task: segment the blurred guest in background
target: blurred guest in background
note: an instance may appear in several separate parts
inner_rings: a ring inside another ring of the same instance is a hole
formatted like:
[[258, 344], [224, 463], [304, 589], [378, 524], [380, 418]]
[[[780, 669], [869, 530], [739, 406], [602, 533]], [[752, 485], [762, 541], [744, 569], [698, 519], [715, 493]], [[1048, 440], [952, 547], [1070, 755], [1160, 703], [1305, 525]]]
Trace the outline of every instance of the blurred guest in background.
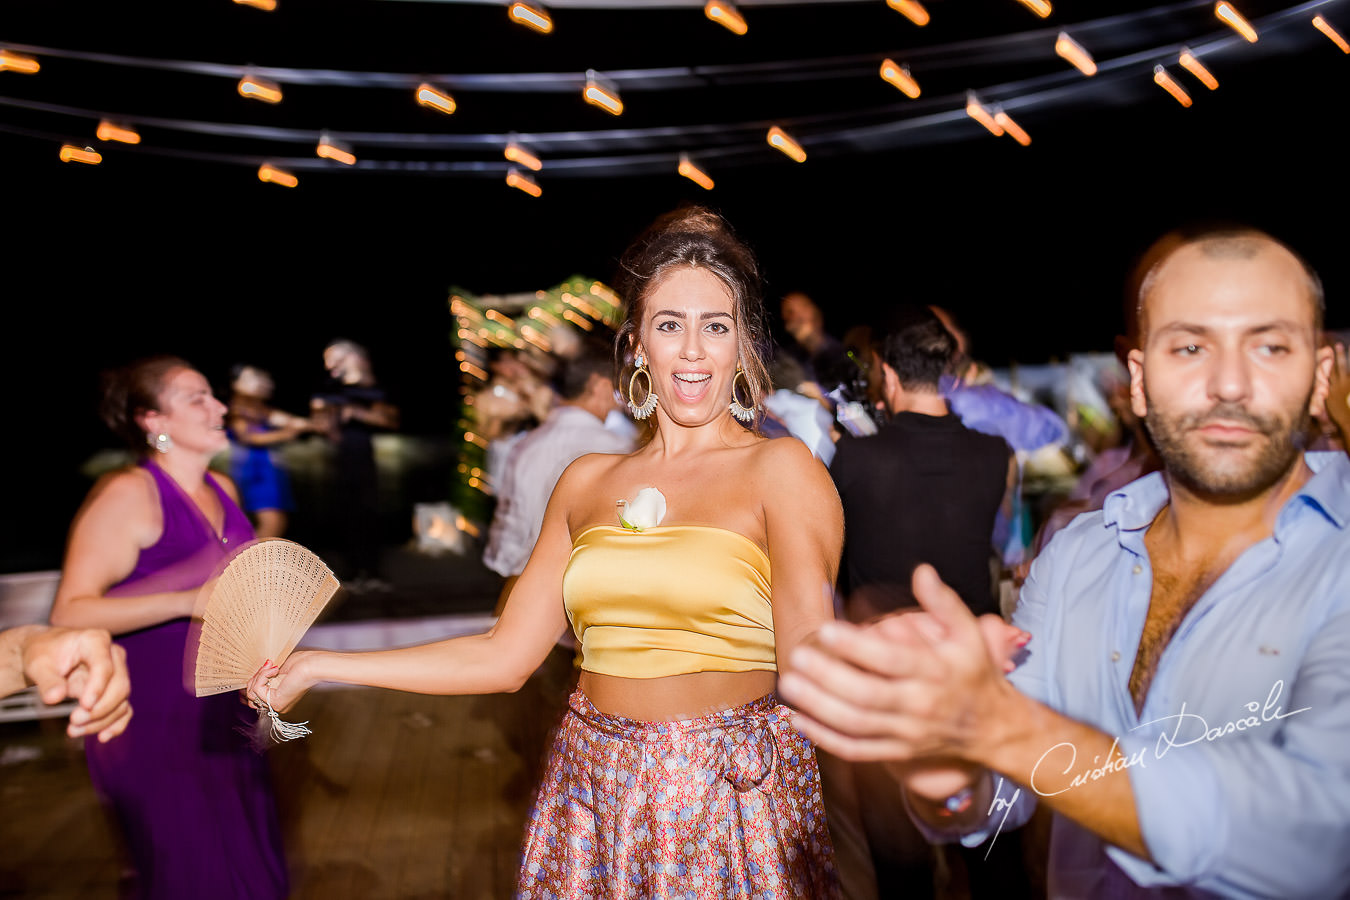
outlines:
[[823, 311], [808, 295], [800, 291], [794, 291], [783, 296], [780, 302], [780, 313], [783, 326], [790, 339], [780, 346], [780, 350], [795, 359], [806, 374], [805, 381], [819, 381], [816, 365], [817, 361], [824, 357], [841, 353], [843, 348], [839, 340], [825, 330]]
[[[844, 509], [845, 539], [840, 589], [845, 617], [858, 623], [915, 604], [910, 581], [919, 563], [933, 564], [976, 615], [998, 611], [990, 573], [995, 551], [991, 538], [995, 516], [1012, 483], [1013, 455], [1004, 439], [967, 428], [950, 410], [939, 389], [939, 379], [948, 370], [957, 351], [956, 340], [928, 308], [920, 307], [899, 310], [880, 342], [876, 367], [888, 420], [873, 437], [840, 437], [830, 470]], [[821, 752], [822, 778], [843, 881], [851, 897], [933, 896], [937, 859], [933, 848], [905, 814], [898, 784], [881, 763], [849, 764]], [[1014, 853], [999, 869], [1000, 889], [1013, 896], [1021, 859]]]
[[311, 431], [313, 426], [309, 419], [293, 415], [270, 406], [275, 384], [269, 372], [254, 366], [239, 363], [231, 370], [231, 393], [228, 406], [227, 427], [233, 446], [230, 458], [230, 474], [240, 493], [242, 508], [250, 515], [258, 538], [281, 536], [285, 533], [289, 514], [294, 508], [288, 473], [275, 454], [279, 446]]
[[819, 384], [808, 379], [800, 363], [790, 355], [779, 352], [769, 364], [772, 391], [764, 397], [766, 425], [763, 429], [767, 436], [776, 436], [766, 424], [772, 420], [781, 428], [781, 432], [802, 440], [822, 462], [828, 466], [834, 454], [834, 443], [839, 434], [835, 424], [831, 402], [822, 394]]
[[488, 442], [486, 470], [493, 483], [498, 484], [513, 446], [530, 430], [544, 421], [557, 401], [557, 395], [543, 373], [528, 361], [530, 357], [515, 348], [492, 345], [487, 351], [488, 384], [474, 395], [472, 405], [477, 433]]
[[6, 697], [32, 685], [43, 703], [53, 705], [67, 699], [76, 700], [77, 705], [70, 715], [66, 733], [71, 737], [94, 736], [103, 743], [122, 733], [130, 720], [132, 712], [128, 699], [130, 687], [124, 648], [113, 643], [107, 629], [72, 629], [31, 623], [0, 631], [0, 697]]
[[977, 615], [997, 610], [990, 581], [990, 561], [995, 552], [991, 539], [994, 517], [1010, 485], [1012, 453], [1005, 439], [966, 427], [951, 411], [938, 386], [956, 351], [956, 341], [927, 308], [911, 308], [895, 313], [895, 323], [881, 338], [879, 360], [880, 385], [888, 420], [874, 437], [841, 437], [830, 470], [844, 508], [846, 533], [841, 580], [848, 618], [857, 622], [913, 604], [910, 583], [914, 568], [921, 562], [931, 563]]
[[969, 337], [949, 311], [939, 306], [929, 306], [957, 340], [958, 350], [951, 369], [942, 380], [941, 389], [952, 411], [967, 428], [1004, 438], [1017, 456], [1016, 483], [996, 518], [993, 540], [1001, 550], [1003, 566], [1012, 570], [1027, 558], [1038, 524], [1024, 497], [1023, 479], [1026, 461], [1031, 454], [1064, 447], [1070, 437], [1069, 426], [1059, 414], [1043, 404], [1026, 402], [994, 384], [987, 367], [972, 357]]
[[1120, 429], [1121, 439], [1118, 445], [1102, 450], [1084, 470], [1066, 499], [1047, 512], [1038, 530], [1031, 551], [1013, 571], [1015, 584], [1020, 588], [1033, 560], [1045, 547], [1053, 536], [1080, 514], [1101, 509], [1108, 495], [1138, 478], [1163, 467], [1142, 419], [1133, 412], [1128, 374], [1128, 358], [1131, 351], [1138, 348], [1140, 339], [1139, 296], [1145, 277], [1161, 261], [1182, 244], [1181, 234], [1169, 234], [1154, 242], [1135, 260], [1123, 287], [1121, 308], [1123, 329], [1114, 339], [1114, 354], [1126, 374], [1106, 386], [1107, 400]]
[[1347, 353], [1346, 335], [1342, 333], [1338, 335], [1329, 335], [1328, 344], [1332, 350], [1333, 365], [1327, 398], [1322, 409], [1314, 414], [1314, 423], [1318, 434], [1314, 437], [1312, 449], [1331, 449], [1345, 451], [1350, 450], [1350, 357]]
[[615, 382], [612, 342], [588, 341], [585, 350], [562, 362], [559, 383], [560, 402], [548, 413], [542, 424], [528, 432], [512, 449], [498, 484], [496, 506], [483, 558], [486, 565], [505, 579], [497, 607], [498, 614], [530, 556], [540, 532], [547, 504], [559, 477], [572, 461], [588, 453], [625, 453], [633, 451], [632, 437], [610, 429], [605, 424], [611, 412], [620, 406]]
[[288, 880], [267, 761], [253, 749], [248, 736], [257, 718], [228, 693], [199, 699], [185, 670], [186, 642], [200, 587], [254, 534], [230, 480], [207, 470], [212, 458], [226, 449], [225, 406], [213, 396], [208, 380], [184, 360], [158, 356], [132, 363], [106, 375], [101, 410], [103, 421], [142, 458], [135, 465], [104, 475], [92, 489], [73, 522], [50, 620], [57, 626], [109, 629], [126, 654], [136, 714], [118, 740], [105, 743], [86, 738], [85, 751], [94, 787], [115, 813], [135, 871], [128, 895], [147, 898], [282, 898], [288, 894]]
[[[549, 366], [531, 363], [526, 353], [515, 348], [492, 345], [486, 349], [486, 366], [489, 374], [487, 383], [470, 398], [475, 431], [487, 444], [483, 467], [488, 483], [496, 492], [513, 448], [531, 430], [541, 423], [557, 400], [557, 395], [542, 372]], [[549, 359], [555, 368], [558, 360]]]
[[322, 351], [327, 378], [324, 387], [311, 399], [311, 418], [317, 431], [330, 441], [336, 452], [332, 507], [338, 530], [339, 569], [334, 569], [349, 591], [388, 590], [390, 586], [381, 579], [379, 476], [375, 458], [373, 435], [399, 429], [400, 411], [376, 380], [367, 348], [348, 339], [331, 340]]

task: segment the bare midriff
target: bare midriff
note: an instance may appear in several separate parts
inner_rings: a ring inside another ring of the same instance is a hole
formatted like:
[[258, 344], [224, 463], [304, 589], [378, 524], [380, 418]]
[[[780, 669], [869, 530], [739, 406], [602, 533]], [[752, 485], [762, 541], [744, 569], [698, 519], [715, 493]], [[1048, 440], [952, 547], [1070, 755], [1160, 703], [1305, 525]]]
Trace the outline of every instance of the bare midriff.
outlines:
[[603, 713], [647, 721], [672, 721], [699, 717], [748, 703], [774, 691], [776, 687], [776, 673], [767, 669], [745, 672], [700, 672], [648, 679], [625, 678], [581, 671], [578, 684], [596, 708]]

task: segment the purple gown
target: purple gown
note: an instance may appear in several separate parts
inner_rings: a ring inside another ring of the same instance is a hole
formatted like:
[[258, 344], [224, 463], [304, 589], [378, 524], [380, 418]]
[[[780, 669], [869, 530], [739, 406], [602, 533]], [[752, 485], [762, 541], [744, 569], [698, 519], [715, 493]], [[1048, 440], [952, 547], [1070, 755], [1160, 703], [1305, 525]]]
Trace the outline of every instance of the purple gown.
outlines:
[[[288, 878], [267, 760], [244, 735], [258, 718], [233, 692], [198, 699], [192, 687], [192, 658], [184, 655], [191, 620], [183, 618], [118, 636], [117, 641], [125, 648], [131, 681], [132, 720], [124, 733], [106, 744], [86, 738], [85, 753], [94, 787], [116, 815], [136, 873], [133, 896], [149, 898], [242, 898], [268, 900], [288, 895]], [[147, 460], [141, 464], [156, 480], [163, 516], [163, 535], [155, 545], [142, 550], [132, 574], [106, 592], [109, 597], [192, 589], [204, 583], [228, 556], [254, 536], [246, 516], [207, 474], [225, 510], [223, 533], [218, 535], [190, 497], [157, 465]]]

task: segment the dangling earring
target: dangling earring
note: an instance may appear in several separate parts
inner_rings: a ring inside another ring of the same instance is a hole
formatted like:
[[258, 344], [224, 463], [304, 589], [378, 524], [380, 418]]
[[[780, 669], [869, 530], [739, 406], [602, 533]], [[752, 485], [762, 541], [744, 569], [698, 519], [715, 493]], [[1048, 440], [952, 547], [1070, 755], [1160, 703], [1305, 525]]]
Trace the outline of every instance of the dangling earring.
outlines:
[[739, 421], [743, 423], [749, 423], [755, 417], [756, 411], [752, 404], [748, 407], [740, 403], [736, 395], [736, 383], [738, 378], [744, 380], [746, 394], [750, 395], [750, 385], [748, 379], [739, 363], [732, 383], [732, 396], [729, 406], [730, 413]]
[[164, 454], [168, 452], [172, 448], [173, 443], [170, 437], [167, 433], [161, 432], [155, 435], [147, 434], [147, 443], [159, 453]]
[[[636, 357], [635, 362], [637, 367], [630, 379], [627, 403], [627, 407], [635, 419], [642, 420], [650, 417], [654, 412], [658, 403], [657, 398], [652, 388], [652, 383], [650, 373], [646, 367], [646, 361], [640, 352]], [[645, 400], [640, 404], [634, 404], [634, 387], [639, 375], [645, 376], [647, 383]]]

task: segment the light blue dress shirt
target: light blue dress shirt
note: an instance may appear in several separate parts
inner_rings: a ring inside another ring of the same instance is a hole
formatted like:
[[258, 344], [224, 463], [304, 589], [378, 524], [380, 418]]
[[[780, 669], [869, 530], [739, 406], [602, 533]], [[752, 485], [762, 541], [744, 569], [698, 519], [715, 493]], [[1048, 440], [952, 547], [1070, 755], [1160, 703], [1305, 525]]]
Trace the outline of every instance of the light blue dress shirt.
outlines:
[[[1144, 542], [1146, 530], [1169, 497], [1161, 472], [1146, 476], [1109, 495], [1101, 511], [1081, 515], [1055, 537], [1033, 564], [1013, 620], [1033, 635], [1025, 662], [1009, 677], [1020, 690], [1064, 714], [1120, 738], [1143, 834], [1156, 865], [1112, 847], [1067, 819], [1056, 816], [1049, 863], [1051, 896], [1081, 898], [1184, 896], [1327, 898], [1350, 896], [1350, 529], [1350, 462], [1344, 453], [1307, 453], [1304, 459], [1316, 474], [1279, 510], [1273, 536], [1248, 548], [1207, 590], [1183, 620], [1160, 660], [1141, 715], [1136, 715], [1128, 684], [1150, 601], [1153, 574]], [[1024, 785], [1005, 828], [1028, 818], [1036, 793]], [[1066, 770], [1068, 748], [1047, 746], [1043, 772]], [[1016, 786], [1006, 782], [1001, 793], [1008, 800]]]

